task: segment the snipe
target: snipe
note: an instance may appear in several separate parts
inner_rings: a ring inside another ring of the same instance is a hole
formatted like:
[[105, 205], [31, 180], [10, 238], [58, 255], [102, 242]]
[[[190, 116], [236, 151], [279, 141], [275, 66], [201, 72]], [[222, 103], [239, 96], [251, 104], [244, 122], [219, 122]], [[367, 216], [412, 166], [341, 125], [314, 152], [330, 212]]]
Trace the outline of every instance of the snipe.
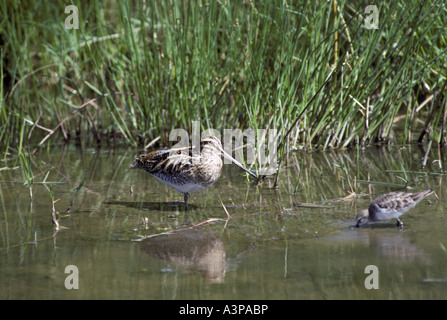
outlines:
[[385, 220], [396, 219], [398, 227], [403, 227], [403, 223], [400, 221], [399, 217], [414, 207], [426, 197], [434, 192], [430, 189], [414, 193], [396, 192], [392, 192], [384, 194], [374, 199], [371, 203], [368, 209], [365, 209], [359, 212], [356, 218], [357, 222], [356, 227], [358, 227], [362, 224], [369, 222], [375, 222]]
[[240, 163], [223, 150], [222, 144], [218, 138], [214, 136], [209, 136], [201, 139], [201, 152], [197, 155], [191, 154], [192, 147], [188, 147], [188, 152], [185, 152], [185, 148], [155, 151], [135, 159], [134, 164], [127, 169], [143, 169], [153, 175], [156, 179], [165, 184], [184, 194], [184, 201], [186, 209], [188, 209], [188, 199], [190, 193], [210, 187], [219, 179], [223, 163], [221, 157], [222, 155], [252, 176], [257, 179], [256, 175], [247, 169]]

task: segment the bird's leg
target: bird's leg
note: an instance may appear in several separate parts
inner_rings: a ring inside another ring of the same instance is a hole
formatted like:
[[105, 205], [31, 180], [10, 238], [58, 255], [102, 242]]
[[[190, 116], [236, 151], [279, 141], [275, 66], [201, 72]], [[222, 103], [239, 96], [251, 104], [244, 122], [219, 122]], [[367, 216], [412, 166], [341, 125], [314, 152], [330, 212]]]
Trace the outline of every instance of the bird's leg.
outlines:
[[188, 210], [188, 203], [189, 193], [184, 193], [184, 197], [185, 209]]
[[397, 218], [396, 217], [397, 222], [396, 226], [400, 228], [403, 228], [403, 223]]

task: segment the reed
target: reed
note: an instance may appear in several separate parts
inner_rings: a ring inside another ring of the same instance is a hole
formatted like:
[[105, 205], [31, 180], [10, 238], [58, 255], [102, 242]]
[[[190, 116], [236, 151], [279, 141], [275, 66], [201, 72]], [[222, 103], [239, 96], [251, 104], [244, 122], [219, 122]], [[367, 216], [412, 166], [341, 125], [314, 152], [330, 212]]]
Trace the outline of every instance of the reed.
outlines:
[[66, 3], [62, 1], [44, 3], [4, 1], [0, 2], [0, 26], [1, 34], [0, 57], [0, 141], [4, 149], [21, 147], [25, 144], [44, 146], [53, 141], [77, 138], [98, 143], [111, 139], [132, 146], [144, 146], [158, 137], [160, 144], [167, 144], [170, 131], [176, 128], [191, 130], [192, 121], [201, 120], [202, 129], [249, 128], [277, 128], [284, 146], [309, 150], [339, 148], [381, 142], [407, 143], [425, 139], [444, 145], [447, 72], [447, 11], [444, 1], [402, 0], [378, 4], [378, 29], [366, 29], [365, 22], [369, 15], [364, 2], [352, 3], [344, 0], [284, 2], [272, 1], [217, 1], [208, 3], [191, 1], [136, 1], [73, 3], [79, 10], [79, 29], [67, 29], [64, 24]]

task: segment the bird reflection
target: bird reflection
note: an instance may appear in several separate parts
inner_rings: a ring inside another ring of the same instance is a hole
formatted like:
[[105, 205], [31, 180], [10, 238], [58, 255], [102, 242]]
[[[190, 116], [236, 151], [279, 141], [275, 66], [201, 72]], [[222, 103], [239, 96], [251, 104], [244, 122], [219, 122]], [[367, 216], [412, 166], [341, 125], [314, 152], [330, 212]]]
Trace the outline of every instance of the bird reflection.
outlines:
[[387, 230], [378, 228], [376, 229], [369, 229], [359, 230], [357, 236], [361, 243], [364, 243], [375, 249], [380, 256], [386, 257], [388, 261], [401, 262], [408, 263], [417, 261], [427, 263], [430, 261], [429, 255], [408, 239], [401, 233], [395, 232], [390, 232]]
[[210, 283], [222, 283], [224, 280], [226, 265], [226, 254], [224, 244], [222, 240], [216, 236], [210, 228], [200, 228], [188, 229], [168, 234], [164, 234], [146, 239], [140, 242], [142, 251], [155, 258], [164, 260], [188, 271], [200, 272]]

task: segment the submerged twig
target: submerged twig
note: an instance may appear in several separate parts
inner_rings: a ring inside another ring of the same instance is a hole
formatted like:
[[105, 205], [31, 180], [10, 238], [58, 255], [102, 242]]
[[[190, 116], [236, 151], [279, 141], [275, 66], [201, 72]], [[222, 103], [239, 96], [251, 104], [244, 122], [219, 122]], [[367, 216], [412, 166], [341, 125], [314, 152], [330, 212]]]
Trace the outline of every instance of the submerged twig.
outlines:
[[138, 239], [132, 239], [132, 241], [141, 241], [158, 236], [169, 234], [186, 230], [189, 230], [206, 224], [214, 222], [222, 221], [226, 221], [230, 218], [229, 217], [225, 218], [211, 218], [190, 226], [176, 229], [174, 229], [164, 232], [144, 236]]
[[228, 219], [232, 218], [231, 217], [231, 216], [227, 210], [220, 197], [219, 195], [219, 199], [224, 210], [226, 214]]

